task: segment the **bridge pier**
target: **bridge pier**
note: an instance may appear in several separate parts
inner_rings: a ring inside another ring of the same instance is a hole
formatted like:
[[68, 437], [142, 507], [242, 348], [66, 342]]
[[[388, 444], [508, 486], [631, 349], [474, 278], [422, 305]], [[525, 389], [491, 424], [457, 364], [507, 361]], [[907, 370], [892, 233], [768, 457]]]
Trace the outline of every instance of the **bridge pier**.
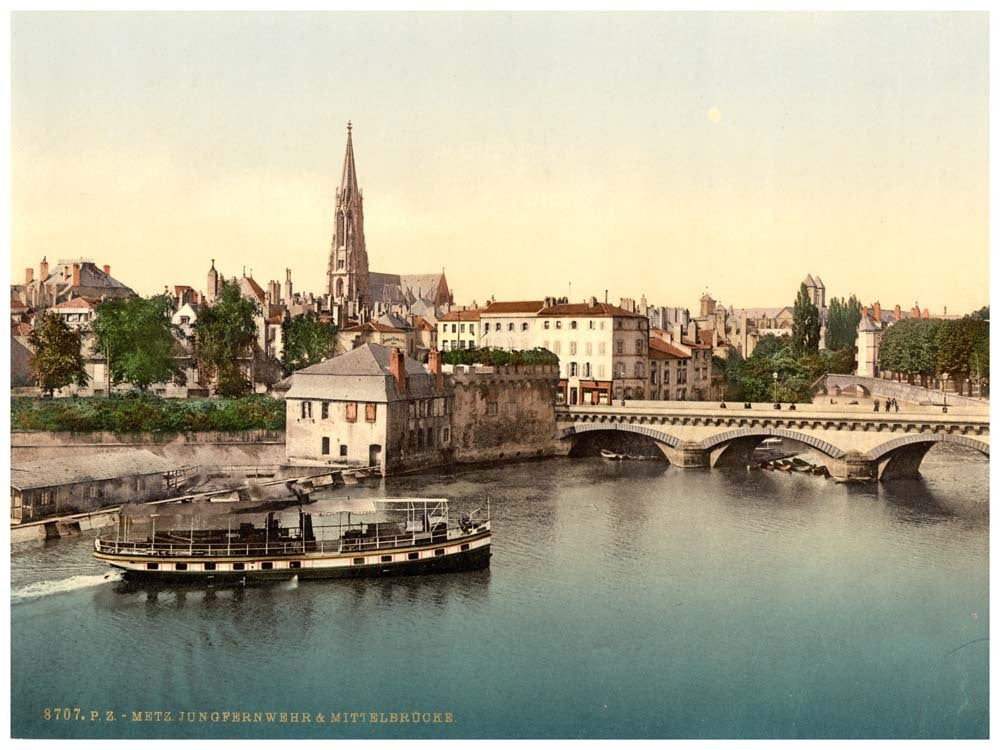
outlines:
[[845, 481], [870, 482], [878, 480], [878, 461], [865, 454], [858, 452], [850, 452], [837, 459], [828, 459], [826, 463], [831, 476], [835, 479]]
[[664, 454], [672, 466], [680, 468], [707, 468], [711, 466], [710, 451], [703, 448], [695, 441], [689, 441], [673, 447], [661, 441], [657, 441], [657, 445]]

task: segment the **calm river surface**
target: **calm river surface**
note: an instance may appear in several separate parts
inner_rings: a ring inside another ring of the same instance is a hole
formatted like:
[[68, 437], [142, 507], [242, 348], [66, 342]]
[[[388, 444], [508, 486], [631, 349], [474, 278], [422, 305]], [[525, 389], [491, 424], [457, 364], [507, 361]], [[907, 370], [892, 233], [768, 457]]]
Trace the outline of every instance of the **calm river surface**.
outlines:
[[[351, 494], [451, 497], [455, 514], [492, 500], [495, 539], [489, 571], [373, 581], [289, 583], [212, 592], [163, 589], [156, 596], [103, 579], [108, 570], [89, 558], [93, 534], [53, 543], [15, 545], [12, 556], [12, 731], [15, 737], [307, 738], [498, 737], [669, 737], [682, 738], [843, 737], [984, 737], [988, 736], [988, 461], [979, 454], [938, 446], [925, 458], [923, 479], [869, 487], [839, 485], [819, 477], [733, 470], [685, 471], [645, 462], [611, 464], [600, 459], [559, 459], [468, 471], [454, 476], [409, 477]], [[309, 712], [310, 723], [243, 723], [178, 720], [187, 712]], [[348, 723], [348, 712], [451, 712], [452, 724]], [[101, 711], [102, 721], [44, 719], [46, 707]], [[131, 721], [132, 711], [171, 711], [172, 721]]]

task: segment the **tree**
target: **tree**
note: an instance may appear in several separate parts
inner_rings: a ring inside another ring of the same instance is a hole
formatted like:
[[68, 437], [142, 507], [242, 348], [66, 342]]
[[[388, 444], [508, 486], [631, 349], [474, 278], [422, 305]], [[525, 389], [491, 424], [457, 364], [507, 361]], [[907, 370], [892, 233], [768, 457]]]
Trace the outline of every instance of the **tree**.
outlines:
[[989, 313], [990, 309], [989, 305], [987, 305], [972, 313], [968, 316], [979, 320], [989, 320]]
[[[947, 373], [955, 380], [955, 390], [961, 392], [963, 384], [973, 372], [988, 372], [988, 352], [989, 322], [967, 317], [957, 320], [943, 321], [938, 330], [937, 337], [937, 367], [940, 372]], [[976, 363], [976, 357], [982, 358], [985, 353], [986, 362]], [[971, 395], [971, 379], [969, 385], [969, 394]]]
[[800, 354], [817, 352], [820, 336], [820, 327], [819, 312], [810, 299], [807, 288], [803, 282], [796, 298], [793, 311], [792, 344], [794, 351]]
[[938, 355], [937, 350], [938, 332], [941, 324], [940, 320], [912, 318], [899, 321], [890, 326], [883, 334], [879, 354], [879, 364], [881, 369], [907, 376], [907, 380], [912, 383], [917, 375], [923, 384], [938, 373]]
[[332, 353], [337, 330], [336, 325], [320, 322], [313, 312], [285, 320], [282, 324], [283, 348], [281, 363], [284, 374], [288, 375], [295, 371], [320, 362]]
[[128, 383], [145, 392], [150, 384], [170, 380], [180, 383], [185, 381], [183, 371], [174, 358], [175, 341], [170, 320], [171, 302], [165, 294], [146, 299], [138, 298], [108, 300], [98, 306], [96, 319], [93, 326], [98, 350], [108, 357], [112, 383]]
[[825, 347], [830, 350], [854, 349], [857, 336], [857, 329], [862, 313], [862, 305], [853, 294], [847, 301], [842, 298], [832, 298], [830, 301], [826, 328]]
[[34, 353], [31, 366], [37, 381], [45, 393], [51, 396], [54, 390], [75, 384], [82, 387], [87, 385], [89, 378], [85, 370], [82, 352], [82, 333], [73, 330], [55, 313], [46, 313], [28, 337], [29, 344], [33, 347]]
[[216, 393], [229, 397], [243, 396], [252, 389], [252, 384], [243, 374], [240, 367], [240, 359], [250, 355], [256, 340], [257, 329], [255, 317], [259, 312], [259, 306], [253, 301], [243, 297], [237, 285], [224, 282], [214, 305], [204, 307], [195, 323], [196, 349], [199, 367], [207, 374], [217, 376]]

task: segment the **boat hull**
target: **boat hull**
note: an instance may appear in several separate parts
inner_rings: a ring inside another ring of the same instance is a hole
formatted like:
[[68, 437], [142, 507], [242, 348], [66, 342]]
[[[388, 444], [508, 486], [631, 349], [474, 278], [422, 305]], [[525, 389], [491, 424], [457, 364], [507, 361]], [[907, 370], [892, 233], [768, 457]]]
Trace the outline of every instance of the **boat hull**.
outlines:
[[[452, 543], [470, 548], [450, 550], [440, 556], [421, 554], [418, 560], [405, 559], [409, 553], [415, 553], [413, 547], [402, 551], [390, 550], [364, 554], [365, 563], [359, 564], [354, 562], [363, 558], [340, 555], [332, 557], [310, 555], [295, 557], [302, 567], [290, 567], [288, 559], [269, 557], [273, 568], [264, 569], [259, 558], [229, 558], [225, 560], [226, 569], [207, 570], [201, 569], [176, 570], [176, 564], [195, 565], [206, 561], [186, 557], [130, 558], [123, 559], [116, 555], [94, 552], [96, 557], [123, 571], [124, 580], [131, 582], [149, 582], [206, 584], [245, 583], [290, 580], [296, 578], [304, 580], [367, 578], [433, 574], [481, 569], [489, 566], [491, 554], [491, 536], [482, 535], [477, 538], [465, 538]], [[155, 570], [144, 569], [148, 562], [155, 562], [159, 567]], [[231, 569], [234, 563], [242, 564], [245, 568], [238, 570]], [[391, 561], [382, 561], [383, 556], [396, 558]]]

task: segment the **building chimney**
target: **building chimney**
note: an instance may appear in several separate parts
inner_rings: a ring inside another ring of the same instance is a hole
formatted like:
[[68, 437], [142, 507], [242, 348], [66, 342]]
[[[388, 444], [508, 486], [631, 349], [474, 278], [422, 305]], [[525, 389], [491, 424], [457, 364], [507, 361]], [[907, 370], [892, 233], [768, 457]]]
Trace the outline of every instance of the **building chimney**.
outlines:
[[104, 264], [106, 265], [103, 265], [103, 270], [106, 275], [110, 276], [111, 268], [112, 267], [108, 264]]
[[80, 284], [80, 264], [75, 262], [72, 266], [72, 286], [77, 288]]
[[49, 267], [48, 262], [44, 256], [40, 264], [39, 271], [39, 280], [43, 281], [47, 278], [49, 271], [48, 272]]
[[398, 392], [401, 397], [406, 397], [406, 381], [404, 357], [398, 348], [392, 348], [390, 351], [390, 371], [396, 382]]
[[671, 341], [674, 343], [680, 343], [682, 336], [682, 325], [680, 322], [676, 322], [672, 325], [671, 332]]
[[901, 308], [899, 304], [896, 304], [894, 309], [894, 313], [896, 321], [898, 321], [902, 319]]
[[873, 305], [873, 313], [875, 321], [879, 323], [881, 322], [881, 308], [880, 304], [877, 300]]
[[25, 275], [25, 284], [28, 285], [32, 283], [34, 274], [34, 269], [29, 267], [30, 268], [26, 268]]
[[589, 306], [592, 310], [593, 309], [597, 307], [597, 301], [596, 297], [591, 296], [589, 302]]
[[697, 343], [698, 340], [697, 335], [697, 323], [694, 321], [690, 321], [688, 325], [688, 336], [691, 341]]
[[438, 393], [443, 393], [443, 378], [439, 351], [435, 347], [429, 351], [428, 358], [428, 363], [431, 374], [435, 376], [435, 388]]

